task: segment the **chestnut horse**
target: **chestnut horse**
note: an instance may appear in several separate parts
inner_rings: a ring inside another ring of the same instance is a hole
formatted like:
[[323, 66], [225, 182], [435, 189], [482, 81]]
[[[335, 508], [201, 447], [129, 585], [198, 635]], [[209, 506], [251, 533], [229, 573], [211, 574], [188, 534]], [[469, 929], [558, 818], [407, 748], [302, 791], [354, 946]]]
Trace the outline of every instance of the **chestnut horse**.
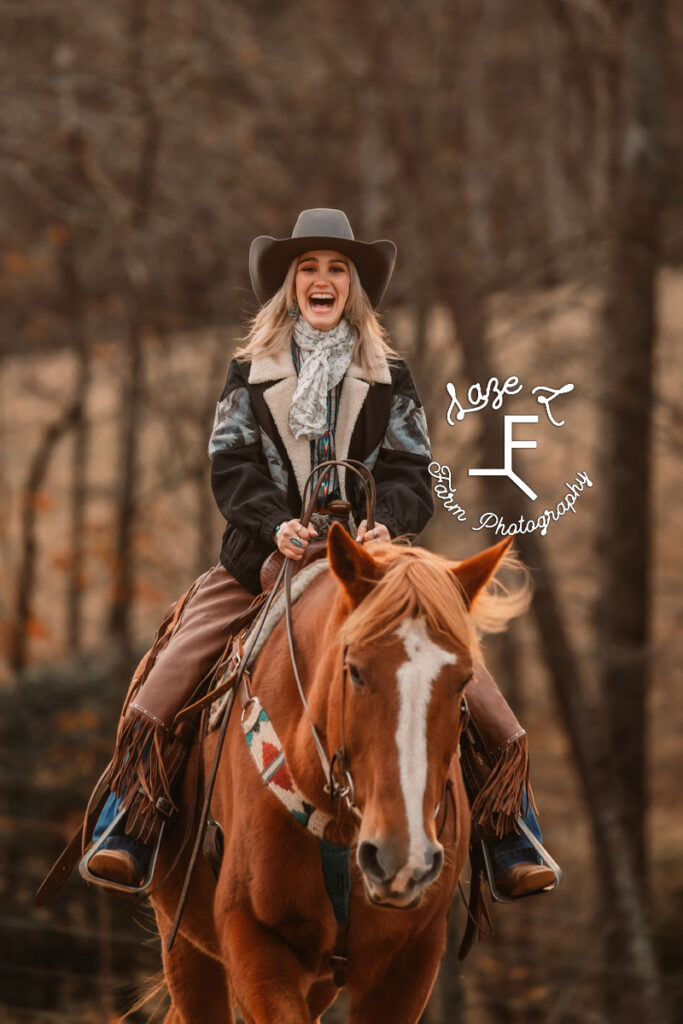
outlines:
[[[472, 676], [473, 658], [478, 651], [477, 607], [486, 606], [489, 625], [499, 602], [498, 628], [514, 613], [502, 607], [504, 600], [487, 594], [471, 607], [502, 561], [509, 540], [457, 564], [421, 549], [378, 543], [361, 548], [336, 524], [328, 534], [328, 562], [293, 607], [296, 657], [312, 720], [328, 757], [343, 746], [354, 785], [355, 807], [332, 801], [294, 678], [284, 622], [275, 628], [255, 661], [250, 685], [282, 743], [289, 777], [326, 824], [325, 840], [351, 847], [347, 986], [352, 1024], [417, 1023], [432, 989], [445, 946], [447, 913], [469, 848], [469, 809], [457, 758], [464, 688]], [[338, 993], [330, 964], [338, 927], [321, 868], [321, 843], [264, 783], [236, 712], [229, 724], [211, 809], [224, 830], [225, 850], [217, 881], [205, 860], [196, 865], [180, 930], [171, 951], [164, 954], [164, 972], [172, 1003], [165, 1024], [232, 1023], [235, 1004], [248, 1024], [310, 1024], [317, 1021]], [[152, 898], [164, 945], [175, 910], [183, 870], [177, 868]], [[178, 820], [160, 855], [159, 877], [169, 868], [185, 824]], [[202, 754], [209, 764], [215, 748], [216, 733], [211, 733]], [[453, 799], [444, 799], [449, 777]]]

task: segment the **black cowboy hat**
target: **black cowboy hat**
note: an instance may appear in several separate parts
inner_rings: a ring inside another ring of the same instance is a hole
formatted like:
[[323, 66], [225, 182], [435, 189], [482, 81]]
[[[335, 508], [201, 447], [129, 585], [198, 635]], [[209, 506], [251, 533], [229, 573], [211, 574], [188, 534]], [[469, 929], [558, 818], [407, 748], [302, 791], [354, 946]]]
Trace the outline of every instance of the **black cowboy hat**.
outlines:
[[379, 303], [391, 277], [396, 257], [396, 245], [391, 240], [380, 240], [370, 243], [356, 240], [346, 214], [337, 209], [315, 208], [300, 213], [290, 238], [278, 239], [268, 236], [258, 236], [251, 244], [249, 258], [249, 271], [253, 289], [260, 303], [265, 303], [281, 287], [290, 263], [298, 255], [311, 250], [324, 249], [339, 251], [349, 256], [356, 267], [363, 287], [373, 307]]

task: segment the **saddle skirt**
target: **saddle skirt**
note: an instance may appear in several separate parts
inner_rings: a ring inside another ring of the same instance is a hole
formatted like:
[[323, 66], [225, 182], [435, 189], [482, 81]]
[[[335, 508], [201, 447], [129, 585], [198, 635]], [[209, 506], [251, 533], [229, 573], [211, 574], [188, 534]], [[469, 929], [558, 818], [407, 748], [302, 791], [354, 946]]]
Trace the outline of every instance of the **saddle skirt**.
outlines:
[[[274, 630], [285, 615], [286, 597], [283, 589], [275, 598], [269, 610], [247, 662], [246, 669], [250, 669]], [[330, 568], [327, 558], [318, 558], [294, 574], [291, 590], [293, 606], [297, 602], [313, 580], [323, 572]], [[230, 692], [224, 693], [212, 704], [209, 719], [209, 731], [215, 730], [220, 723], [223, 711]], [[216, 689], [223, 684], [223, 675], [218, 672], [212, 681], [211, 688]], [[232, 646], [234, 652], [240, 638], [234, 638]]]

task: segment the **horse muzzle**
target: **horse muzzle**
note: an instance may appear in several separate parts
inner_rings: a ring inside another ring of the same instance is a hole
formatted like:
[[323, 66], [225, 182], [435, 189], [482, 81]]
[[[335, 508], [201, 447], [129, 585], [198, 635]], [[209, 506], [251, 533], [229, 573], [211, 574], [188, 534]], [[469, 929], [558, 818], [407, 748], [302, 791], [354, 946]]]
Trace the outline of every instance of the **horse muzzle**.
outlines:
[[413, 908], [418, 905], [426, 888], [437, 879], [443, 867], [444, 855], [442, 845], [426, 842], [419, 854], [411, 854], [407, 862], [399, 854], [399, 844], [390, 838], [380, 839], [364, 839], [358, 846], [357, 861], [362, 872], [368, 898], [376, 905], [405, 909]]

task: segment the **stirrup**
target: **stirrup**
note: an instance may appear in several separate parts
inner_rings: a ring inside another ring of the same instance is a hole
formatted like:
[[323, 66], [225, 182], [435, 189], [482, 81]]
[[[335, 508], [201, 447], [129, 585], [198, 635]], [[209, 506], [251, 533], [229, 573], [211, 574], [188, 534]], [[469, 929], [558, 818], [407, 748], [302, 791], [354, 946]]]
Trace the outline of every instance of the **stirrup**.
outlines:
[[166, 821], [162, 821], [159, 834], [151, 854], [149, 864], [146, 875], [140, 885], [129, 885], [111, 880], [93, 873], [90, 869], [90, 862], [95, 853], [100, 851], [114, 829], [126, 815], [128, 809], [122, 809], [117, 815], [101, 836], [82, 857], [79, 863], [79, 873], [86, 881], [111, 891], [119, 892], [135, 896], [144, 896], [151, 886], [155, 871], [159, 851], [165, 828]]
[[516, 821], [517, 826], [528, 840], [540, 857], [543, 864], [552, 870], [555, 875], [555, 882], [552, 886], [543, 888], [537, 892], [528, 893], [518, 896], [504, 896], [496, 886], [492, 864], [486, 842], [481, 841], [484, 866], [491, 895], [494, 901], [502, 903], [511, 903], [531, 895], [550, 894], [558, 888], [563, 878], [563, 872], [559, 866], [533, 834], [520, 816]]

